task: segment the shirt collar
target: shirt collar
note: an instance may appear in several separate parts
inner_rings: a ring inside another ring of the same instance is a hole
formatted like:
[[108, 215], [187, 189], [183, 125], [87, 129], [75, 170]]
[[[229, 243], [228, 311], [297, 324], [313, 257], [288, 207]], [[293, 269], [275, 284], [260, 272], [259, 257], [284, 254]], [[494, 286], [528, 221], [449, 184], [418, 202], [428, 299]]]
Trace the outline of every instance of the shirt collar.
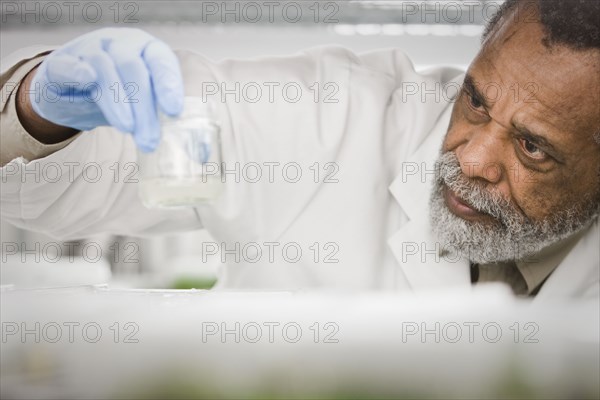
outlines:
[[552, 245], [547, 247], [535, 255], [520, 261], [516, 262], [517, 268], [527, 284], [527, 294], [531, 295], [549, 276], [563, 260], [587, 230], [583, 228], [581, 231]]

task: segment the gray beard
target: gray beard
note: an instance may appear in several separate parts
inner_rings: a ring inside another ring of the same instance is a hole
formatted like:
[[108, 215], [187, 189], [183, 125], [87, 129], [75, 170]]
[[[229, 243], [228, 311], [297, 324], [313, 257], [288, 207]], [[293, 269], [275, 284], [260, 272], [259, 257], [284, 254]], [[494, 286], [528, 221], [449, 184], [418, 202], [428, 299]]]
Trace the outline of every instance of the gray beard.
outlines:
[[[546, 247], [577, 233], [586, 227], [598, 216], [600, 207], [597, 200], [592, 199], [584, 200], [576, 206], [553, 215], [542, 221], [534, 221], [527, 217], [495, 191], [486, 189], [481, 183], [469, 180], [462, 172], [458, 159], [452, 151], [440, 155], [436, 164], [436, 177], [430, 202], [430, 217], [433, 229], [437, 235], [442, 249], [474, 262], [482, 264], [521, 260], [532, 257]], [[492, 217], [492, 221], [480, 222], [468, 221], [453, 214], [446, 205], [444, 199], [444, 187], [448, 188], [475, 209]]]

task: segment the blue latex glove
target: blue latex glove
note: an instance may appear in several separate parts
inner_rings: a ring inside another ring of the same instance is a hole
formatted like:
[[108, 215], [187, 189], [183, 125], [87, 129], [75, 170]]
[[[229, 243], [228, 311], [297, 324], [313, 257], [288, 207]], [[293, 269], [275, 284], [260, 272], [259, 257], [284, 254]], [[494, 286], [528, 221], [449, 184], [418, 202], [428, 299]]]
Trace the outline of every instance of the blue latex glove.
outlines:
[[56, 124], [82, 130], [89, 130], [99, 126], [110, 125], [124, 132], [132, 133], [137, 146], [144, 151], [152, 151], [159, 144], [160, 130], [156, 107], [168, 115], [175, 116], [182, 112], [184, 92], [183, 82], [178, 60], [172, 50], [165, 44], [142, 30], [129, 28], [105, 28], [83, 35], [64, 45], [49, 55], [36, 71], [31, 85], [30, 100], [35, 111], [42, 117]]

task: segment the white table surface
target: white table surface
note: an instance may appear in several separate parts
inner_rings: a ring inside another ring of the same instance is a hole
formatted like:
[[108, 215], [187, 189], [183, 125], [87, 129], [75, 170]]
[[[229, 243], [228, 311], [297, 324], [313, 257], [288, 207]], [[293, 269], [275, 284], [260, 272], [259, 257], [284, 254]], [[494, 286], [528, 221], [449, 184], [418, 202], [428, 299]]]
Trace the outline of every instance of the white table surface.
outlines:
[[334, 293], [244, 293], [240, 292], [133, 290], [100, 285], [34, 290], [3, 289], [1, 294], [2, 350], [0, 354], [1, 398], [109, 398], [177, 396], [235, 398], [377, 397], [462, 398], [502, 398], [508, 395], [547, 398], [597, 398], [600, 393], [599, 301], [555, 304], [543, 307], [513, 298], [503, 286], [484, 286], [467, 295], [450, 291], [418, 296], [376, 293], [364, 294]]

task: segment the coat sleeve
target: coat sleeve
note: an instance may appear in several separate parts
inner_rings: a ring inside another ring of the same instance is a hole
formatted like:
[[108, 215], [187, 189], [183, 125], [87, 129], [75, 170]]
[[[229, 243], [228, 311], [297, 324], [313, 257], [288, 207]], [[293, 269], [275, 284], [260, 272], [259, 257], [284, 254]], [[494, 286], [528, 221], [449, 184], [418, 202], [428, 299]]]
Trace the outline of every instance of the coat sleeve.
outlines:
[[[325, 178], [340, 170], [355, 171], [357, 163], [380, 163], [372, 153], [360, 155], [361, 141], [371, 136], [374, 149], [381, 148], [386, 114], [398, 85], [398, 74], [405, 74], [407, 79], [418, 79], [407, 57], [395, 50], [360, 56], [340, 47], [319, 47], [288, 57], [268, 57], [251, 60], [230, 60], [214, 63], [197, 54], [183, 51], [177, 53], [182, 67], [187, 95], [201, 96], [215, 105], [221, 130], [224, 191], [213, 204], [193, 209], [161, 211], [144, 209], [138, 197], [136, 148], [131, 137], [109, 127], [101, 127], [83, 133], [63, 147], [47, 154], [19, 155], [1, 168], [2, 190], [2, 218], [18, 226], [64, 239], [74, 239], [104, 233], [145, 236], [152, 234], [206, 228], [217, 238], [227, 241], [244, 241], [274, 239], [283, 234], [320, 192]], [[11, 125], [7, 135], [26, 135], [13, 115], [14, 105], [9, 104], [3, 111]], [[359, 183], [345, 180], [336, 189]]]
[[62, 142], [50, 145], [41, 143], [27, 133], [20, 123], [15, 108], [16, 94], [21, 82], [28, 73], [43, 61], [44, 57], [51, 49], [44, 47], [35, 47], [23, 49], [12, 54], [2, 60], [2, 72], [0, 76], [1, 89], [0, 106], [0, 137], [2, 144], [0, 148], [0, 166], [3, 166], [15, 158], [22, 157], [29, 159], [41, 158], [63, 148], [76, 137], [71, 138]]

